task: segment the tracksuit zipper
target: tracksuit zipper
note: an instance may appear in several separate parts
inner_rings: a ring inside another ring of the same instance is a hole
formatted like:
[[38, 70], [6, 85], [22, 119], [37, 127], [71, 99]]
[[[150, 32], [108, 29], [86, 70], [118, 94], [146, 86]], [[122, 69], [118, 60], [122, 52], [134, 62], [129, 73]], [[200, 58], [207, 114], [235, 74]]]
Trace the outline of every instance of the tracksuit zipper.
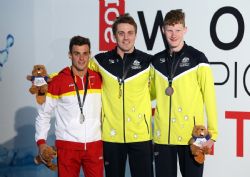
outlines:
[[170, 144], [170, 136], [171, 122], [171, 115], [172, 101], [172, 96], [170, 96], [170, 98], [169, 103], [170, 101], [169, 108], [169, 121], [168, 134], [168, 144]]
[[[173, 78], [175, 74], [176, 70], [178, 66], [179, 60], [177, 62], [175, 67], [172, 66], [174, 66], [175, 58], [176, 60], [175, 53], [176, 52], [173, 52], [171, 58], [171, 65], [169, 77], [170, 77], [169, 80], [169, 86], [172, 87], [172, 84]], [[171, 126], [171, 117], [172, 101], [172, 96], [173, 92], [170, 96], [169, 94], [170, 99], [169, 100], [169, 120], [168, 135], [168, 144], [170, 144], [170, 140]]]
[[[123, 101], [123, 131], [124, 135], [123, 133], [124, 139], [124, 143], [126, 143], [126, 132], [125, 127], [126, 129], [125, 113], [125, 98], [124, 93], [125, 95], [124, 91], [125, 93], [125, 84], [124, 80], [127, 78], [124, 78], [122, 82], [123, 82], [123, 88], [122, 95], [123, 99], [122, 97]], [[123, 59], [123, 70], [122, 77], [124, 77], [125, 71], [125, 67], [127, 55], [125, 52]]]
[[[175, 52], [173, 52], [171, 58], [171, 67], [169, 77], [169, 86], [172, 87], [173, 78], [174, 78], [176, 71], [178, 68], [179, 62], [181, 61], [181, 57], [183, 54], [182, 52], [181, 55], [178, 57], [177, 58]], [[168, 138], [168, 144], [170, 144], [170, 140], [171, 126], [171, 114], [172, 110], [171, 112], [172, 106], [172, 94], [175, 92], [173, 92], [168, 96], [170, 96], [169, 103], [170, 101], [169, 108], [169, 123]], [[175, 67], [174, 64], [175, 60], [176, 62]]]
[[123, 130], [124, 134], [124, 143], [126, 143], [126, 136], [125, 123], [126, 125], [125, 116], [125, 105], [124, 92], [124, 83], [123, 85], [123, 126], [124, 132]]

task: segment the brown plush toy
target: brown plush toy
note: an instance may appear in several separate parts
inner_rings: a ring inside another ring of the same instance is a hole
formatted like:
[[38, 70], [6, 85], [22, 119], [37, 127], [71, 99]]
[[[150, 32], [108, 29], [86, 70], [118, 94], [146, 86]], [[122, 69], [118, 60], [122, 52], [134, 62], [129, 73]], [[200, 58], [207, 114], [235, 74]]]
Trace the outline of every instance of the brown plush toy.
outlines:
[[57, 155], [57, 153], [54, 147], [52, 147], [48, 146], [43, 152], [42, 154], [37, 155], [34, 159], [34, 161], [37, 165], [42, 164], [46, 165], [50, 170], [55, 171], [57, 170], [57, 165], [52, 162], [53, 158], [55, 158]]
[[29, 90], [31, 94], [36, 94], [36, 100], [38, 104], [43, 104], [45, 101], [46, 95], [48, 88], [48, 84], [46, 84], [52, 80], [48, 77], [48, 75], [46, 69], [44, 65], [34, 65], [32, 72], [32, 75], [28, 75], [27, 78], [27, 80], [32, 81], [32, 85]]
[[201, 125], [195, 125], [192, 132], [192, 137], [189, 142], [191, 150], [191, 152], [194, 156], [195, 161], [199, 163], [199, 164], [203, 164], [205, 160], [205, 154], [210, 154], [212, 150], [210, 149], [212, 148], [202, 147], [202, 144], [207, 141], [211, 138], [211, 134], [208, 131], [205, 126]]

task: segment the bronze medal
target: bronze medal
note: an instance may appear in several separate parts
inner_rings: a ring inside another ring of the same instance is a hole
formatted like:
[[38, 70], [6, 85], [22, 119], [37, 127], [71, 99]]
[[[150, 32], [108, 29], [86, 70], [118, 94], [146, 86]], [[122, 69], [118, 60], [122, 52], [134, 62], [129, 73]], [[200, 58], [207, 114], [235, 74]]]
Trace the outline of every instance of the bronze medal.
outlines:
[[179, 65], [179, 63], [182, 59], [181, 60], [181, 55], [177, 60], [175, 64], [175, 53], [173, 50], [172, 55], [172, 57], [170, 53], [170, 57], [172, 58], [168, 58], [168, 62], [167, 66], [171, 66], [169, 67], [171, 68], [167, 67], [167, 68], [169, 71], [167, 78], [168, 76], [168, 84], [169, 84], [167, 88], [165, 90], [165, 94], [169, 96], [172, 96], [174, 92], [174, 90], [172, 86], [173, 79], [175, 76], [176, 71]]
[[173, 87], [169, 86], [168, 86], [165, 91], [165, 94], [169, 96], [171, 96], [174, 92], [174, 91]]

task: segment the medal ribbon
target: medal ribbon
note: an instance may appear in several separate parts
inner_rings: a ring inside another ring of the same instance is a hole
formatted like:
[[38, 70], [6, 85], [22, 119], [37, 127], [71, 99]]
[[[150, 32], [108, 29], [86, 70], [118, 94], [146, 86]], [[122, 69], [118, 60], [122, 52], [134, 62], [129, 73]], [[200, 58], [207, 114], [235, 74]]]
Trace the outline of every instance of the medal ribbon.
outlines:
[[[121, 85], [123, 84], [126, 77], [130, 69], [132, 64], [133, 64], [134, 60], [133, 62], [132, 60], [126, 68], [124, 66], [123, 69], [123, 74], [122, 78], [117, 77], [117, 78], [119, 85], [119, 98], [120, 98], [122, 94], [122, 90]], [[123, 63], [124, 61], [123, 65], [125, 65], [126, 54], [125, 56], [124, 54], [124, 56]]]
[[172, 86], [172, 81], [177, 68], [180, 61], [180, 59], [178, 59], [174, 67], [175, 57], [175, 52], [173, 52], [173, 57], [171, 65], [170, 76], [169, 74], [170, 78], [169, 81], [169, 85]]
[[[172, 84], [173, 78], [177, 68], [180, 61], [180, 58], [178, 59], [174, 67], [175, 57], [175, 52], [173, 52], [173, 56], [171, 64], [170, 72], [169, 77], [169, 83], [168, 88], [171, 87], [172, 89]], [[169, 96], [171, 96], [170, 94]]]
[[86, 77], [86, 82], [84, 84], [84, 94], [82, 102], [81, 102], [80, 98], [79, 89], [75, 81], [74, 76], [72, 69], [71, 70], [71, 75], [74, 83], [75, 89], [77, 95], [79, 107], [82, 115], [83, 115], [83, 108], [85, 101], [87, 93], [88, 84], [89, 80], [88, 77], [89, 79], [89, 74], [87, 70]]

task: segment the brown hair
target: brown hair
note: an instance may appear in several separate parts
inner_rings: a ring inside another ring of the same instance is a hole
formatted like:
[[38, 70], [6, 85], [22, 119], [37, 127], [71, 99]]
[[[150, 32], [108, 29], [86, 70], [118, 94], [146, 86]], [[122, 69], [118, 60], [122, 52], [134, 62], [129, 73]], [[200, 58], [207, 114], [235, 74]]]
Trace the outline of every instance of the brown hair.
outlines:
[[172, 10], [167, 13], [165, 17], [163, 22], [163, 26], [170, 25], [172, 26], [176, 24], [183, 24], [184, 27], [185, 25], [185, 13], [181, 10], [183, 9], [175, 9], [177, 10]]
[[73, 46], [74, 45], [82, 46], [83, 45], [88, 45], [89, 47], [89, 51], [91, 47], [90, 42], [91, 41], [87, 38], [80, 36], [75, 36], [73, 37], [72, 37], [70, 41], [69, 48], [70, 53], [72, 52]]
[[124, 13], [126, 14], [121, 15], [118, 17], [117, 17], [112, 26], [112, 30], [113, 34], [116, 34], [117, 30], [117, 28], [118, 24], [125, 23], [127, 23], [134, 26], [135, 30], [135, 33], [137, 33], [137, 25], [133, 18], [133, 17], [130, 16], [129, 13]]

